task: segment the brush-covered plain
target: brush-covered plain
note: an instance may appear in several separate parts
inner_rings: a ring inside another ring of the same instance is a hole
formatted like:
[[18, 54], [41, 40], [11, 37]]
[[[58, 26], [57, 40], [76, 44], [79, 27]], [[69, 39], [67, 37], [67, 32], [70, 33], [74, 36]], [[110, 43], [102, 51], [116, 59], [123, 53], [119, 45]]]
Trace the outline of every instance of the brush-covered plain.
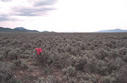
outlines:
[[[127, 33], [56, 33], [52, 32], [36, 33], [21, 32], [16, 33], [2, 32], [0, 34], [0, 83], [127, 83]], [[32, 55], [32, 50], [37, 47], [42, 48], [43, 50], [42, 55], [38, 57]]]

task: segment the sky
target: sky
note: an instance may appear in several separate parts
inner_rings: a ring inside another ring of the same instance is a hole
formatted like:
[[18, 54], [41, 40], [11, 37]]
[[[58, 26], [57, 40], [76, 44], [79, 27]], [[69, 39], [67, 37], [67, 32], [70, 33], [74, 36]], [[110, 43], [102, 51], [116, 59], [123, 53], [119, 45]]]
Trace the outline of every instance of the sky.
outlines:
[[101, 30], [114, 29], [118, 28], [121, 29], [127, 29], [127, 0], [0, 0], [0, 26], [3, 27], [15, 28], [16, 27], [24, 27], [27, 29], [43, 31], [47, 31], [64, 32], [92, 32]]

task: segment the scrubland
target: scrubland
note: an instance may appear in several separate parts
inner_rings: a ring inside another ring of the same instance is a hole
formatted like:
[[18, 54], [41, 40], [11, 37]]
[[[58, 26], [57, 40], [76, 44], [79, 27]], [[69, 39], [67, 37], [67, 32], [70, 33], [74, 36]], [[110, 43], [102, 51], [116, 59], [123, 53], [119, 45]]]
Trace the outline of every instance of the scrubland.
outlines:
[[[1, 32], [0, 35], [0, 83], [127, 83], [127, 33], [47, 33], [49, 32], [41, 33], [19, 33], [21, 32], [15, 33]], [[39, 47], [43, 49], [42, 55], [38, 57], [34, 56], [32, 56], [32, 52], [34, 48]]]

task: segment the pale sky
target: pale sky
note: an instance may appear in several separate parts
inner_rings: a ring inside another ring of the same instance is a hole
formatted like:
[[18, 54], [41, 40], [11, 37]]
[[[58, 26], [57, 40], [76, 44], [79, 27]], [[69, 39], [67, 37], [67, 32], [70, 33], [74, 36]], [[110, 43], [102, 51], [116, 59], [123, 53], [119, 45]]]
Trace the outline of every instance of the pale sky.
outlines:
[[24, 27], [28, 29], [33, 29], [41, 31], [45, 31], [45, 30], [49, 31], [64, 32], [90, 32], [102, 30], [113, 29], [119, 28], [120, 29], [127, 29], [127, 0], [0, 0], [0, 26], [3, 27], [8, 27], [12, 28], [19, 27]]

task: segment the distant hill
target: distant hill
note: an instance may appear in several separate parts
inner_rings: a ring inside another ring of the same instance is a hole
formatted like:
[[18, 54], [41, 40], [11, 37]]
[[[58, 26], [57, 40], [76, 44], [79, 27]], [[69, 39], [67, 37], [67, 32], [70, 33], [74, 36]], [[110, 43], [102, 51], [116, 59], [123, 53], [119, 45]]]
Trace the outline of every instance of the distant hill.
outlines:
[[23, 27], [17, 27], [13, 29], [18, 30], [22, 30], [20, 31], [25, 30], [27, 30]]
[[9, 28], [0, 27], [0, 32], [17, 32], [15, 31], [24, 32], [40, 32], [36, 30], [30, 30], [26, 29], [23, 27], [17, 27], [13, 29]]
[[13, 30], [13, 29], [0, 27], [0, 32], [12, 32]]
[[111, 30], [102, 30], [98, 32], [127, 32], [127, 30], [117, 29], [113, 29]]

